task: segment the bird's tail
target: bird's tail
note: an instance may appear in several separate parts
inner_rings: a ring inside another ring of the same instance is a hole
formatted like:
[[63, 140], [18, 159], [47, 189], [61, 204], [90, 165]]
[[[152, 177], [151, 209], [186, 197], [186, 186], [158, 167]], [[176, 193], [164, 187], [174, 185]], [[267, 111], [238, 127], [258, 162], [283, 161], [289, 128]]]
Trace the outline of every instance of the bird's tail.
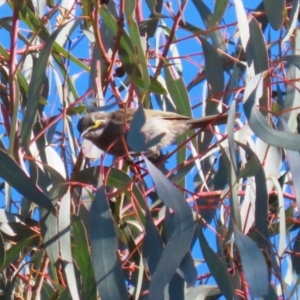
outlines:
[[[191, 129], [204, 128], [210, 125], [215, 126], [213, 125], [217, 125], [226, 124], [228, 119], [228, 114], [221, 114], [217, 115], [214, 115], [202, 117], [200, 118], [190, 119], [186, 121], [191, 127]], [[238, 113], [236, 113], [236, 118], [238, 118], [240, 114]]]

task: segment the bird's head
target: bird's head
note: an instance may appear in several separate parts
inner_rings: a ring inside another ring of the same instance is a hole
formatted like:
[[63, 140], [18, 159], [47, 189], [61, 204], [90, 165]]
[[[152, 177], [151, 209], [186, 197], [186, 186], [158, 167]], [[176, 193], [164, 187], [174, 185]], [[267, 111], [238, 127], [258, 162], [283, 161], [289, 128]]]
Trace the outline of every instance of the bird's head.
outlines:
[[80, 119], [77, 125], [77, 128], [82, 138], [91, 139], [96, 138], [100, 135], [102, 134], [103, 129], [106, 125], [106, 121], [105, 114], [99, 113], [92, 113], [87, 115]]

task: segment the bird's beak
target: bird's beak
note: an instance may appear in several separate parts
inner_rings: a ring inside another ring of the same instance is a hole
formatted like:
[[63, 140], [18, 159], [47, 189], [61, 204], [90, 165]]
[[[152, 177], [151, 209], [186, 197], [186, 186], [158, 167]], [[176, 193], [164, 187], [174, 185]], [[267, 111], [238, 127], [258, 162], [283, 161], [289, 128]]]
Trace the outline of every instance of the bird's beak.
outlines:
[[102, 120], [95, 120], [94, 123], [95, 124], [89, 127], [81, 133], [81, 137], [84, 138], [85, 134], [86, 134], [92, 130], [95, 130], [99, 128], [102, 124]]

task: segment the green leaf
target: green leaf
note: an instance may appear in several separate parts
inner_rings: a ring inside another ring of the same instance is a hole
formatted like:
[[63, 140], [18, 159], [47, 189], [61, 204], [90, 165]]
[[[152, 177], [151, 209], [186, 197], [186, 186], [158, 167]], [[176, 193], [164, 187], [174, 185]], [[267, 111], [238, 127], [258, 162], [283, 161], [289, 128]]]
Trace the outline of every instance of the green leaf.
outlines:
[[130, 128], [127, 134], [127, 141], [130, 149], [136, 152], [141, 152], [146, 151], [150, 148], [158, 144], [165, 135], [165, 133], [159, 134], [153, 138], [149, 139], [148, 138], [142, 130], [142, 129], [146, 122], [146, 117], [145, 112], [142, 105], [141, 104], [134, 114], [130, 125]]
[[143, 82], [143, 89], [142, 93], [148, 92], [147, 93], [146, 97], [150, 96], [149, 95], [150, 89], [150, 80], [146, 58], [146, 54], [147, 42], [145, 37], [140, 36], [139, 28], [135, 20], [135, 9], [137, 4], [135, 0], [127, 0], [125, 7], [125, 14], [127, 21], [129, 35], [134, 51], [135, 56], [136, 54], [138, 64], [137, 66], [139, 69], [141, 74], [141, 78]]
[[146, 29], [147, 37], [150, 38], [154, 37], [155, 34], [159, 23], [159, 17], [162, 11], [163, 5], [163, 0], [146, 0], [146, 2], [151, 12], [150, 18], [152, 19], [146, 20], [145, 20], [144, 24], [140, 24], [140, 31], [143, 32], [143, 26], [146, 26]]
[[58, 234], [58, 229], [57, 216], [44, 209], [41, 209], [41, 219], [40, 221], [41, 225], [41, 229], [43, 240], [44, 246], [46, 250], [48, 256], [52, 264], [56, 264], [59, 259], [59, 255]]
[[[134, 47], [130, 38], [126, 31], [123, 31], [120, 41], [119, 52], [120, 58], [122, 62], [122, 66], [127, 73], [134, 78], [137, 76], [142, 78], [142, 74], [139, 66], [139, 62], [135, 52]], [[101, 16], [103, 21], [112, 32], [112, 34], [116, 36], [118, 33], [118, 23], [117, 21], [105, 5], [102, 5], [100, 11]]]
[[[109, 174], [107, 184], [109, 186], [117, 188], [125, 188], [123, 187], [132, 183], [132, 178], [127, 174], [123, 171], [113, 168], [104, 168], [107, 173], [109, 170]], [[134, 200], [132, 205], [134, 205], [140, 220], [145, 225], [145, 217], [144, 212], [148, 209], [143, 195], [138, 186], [134, 184], [131, 188], [130, 192], [126, 189], [124, 192], [127, 197], [131, 200], [132, 194], [138, 200], [136, 204]], [[98, 181], [98, 175], [100, 171], [100, 167], [93, 167], [85, 169], [79, 172], [77, 180], [83, 182], [87, 183], [97, 185]]]
[[34, 183], [25, 173], [15, 161], [8, 155], [4, 151], [0, 149], [0, 176], [9, 184], [30, 201], [50, 211], [56, 211], [51, 201]]
[[221, 291], [227, 299], [232, 299], [235, 297], [235, 293], [233, 283], [230, 275], [228, 272], [227, 268], [223, 263], [218, 256], [210, 247], [203, 233], [201, 227], [199, 230], [199, 240], [204, 259], [207, 264], [210, 271], [219, 287]]
[[6, 260], [6, 256], [5, 247], [4, 241], [1, 232], [0, 235], [0, 269], [1, 271], [4, 266]]
[[77, 282], [73, 263], [73, 259], [71, 249], [71, 236], [70, 231], [71, 225], [70, 227], [71, 221], [70, 217], [71, 203], [71, 195], [69, 191], [61, 199], [58, 219], [59, 237], [59, 242], [60, 248], [61, 258], [63, 262], [63, 266], [66, 277], [67, 282], [67, 286], [68, 286], [73, 299], [80, 299], [78, 291]]
[[[288, 41], [289, 41], [293, 34], [296, 28], [298, 20], [299, 10], [299, 0], [293, 0], [292, 3], [292, 7], [290, 15], [290, 21], [288, 25], [288, 31], [285, 36], [282, 40], [281, 43], [283, 44]], [[282, 2], [283, 0], [279, 1]]]
[[168, 65], [168, 61], [165, 60], [165, 66], [166, 64], [165, 73], [166, 83], [168, 90], [169, 93], [172, 99], [172, 100], [176, 107], [176, 109], [180, 114], [191, 117], [191, 111], [189, 99], [189, 95], [188, 95], [186, 87], [182, 77], [178, 74], [176, 70], [172, 65]]
[[237, 178], [235, 169], [234, 168], [234, 164], [230, 159], [225, 150], [221, 147], [221, 151], [225, 166], [226, 166], [227, 176], [229, 184], [230, 192], [230, 201], [231, 213], [231, 217], [238, 228], [241, 229], [242, 225], [240, 213], [240, 209], [239, 205], [240, 205], [238, 194]]
[[53, 287], [46, 281], [43, 281], [43, 285], [41, 291], [41, 299], [50, 299], [54, 297], [55, 295], [55, 291]]
[[145, 234], [145, 239], [143, 245], [143, 256], [146, 262], [150, 272], [151, 276], [153, 275], [157, 267], [163, 251], [164, 247], [162, 238], [159, 233], [158, 230], [154, 224], [150, 213], [148, 210], [146, 215]]
[[211, 18], [208, 23], [208, 28], [210, 29], [217, 25], [223, 17], [229, 2], [228, 0], [219, 0], [215, 2], [215, 6], [214, 11], [211, 17]]
[[[218, 47], [224, 51], [228, 50], [227, 49], [226, 43], [224, 43], [224, 39], [223, 34], [219, 29], [215, 28], [211, 31], [207, 32], [208, 31], [202, 32], [197, 32], [197, 29], [192, 25], [188, 25], [187, 28], [189, 30], [193, 30], [196, 35], [201, 34], [205, 35], [212, 40], [212, 44], [214, 47]], [[211, 18], [212, 20], [213, 16], [209, 7], [205, 4], [203, 0], [192, 0], [192, 1], [200, 15], [207, 29], [209, 29]], [[219, 2], [219, 0], [215, 2]]]
[[288, 55], [286, 56], [285, 56], [282, 58], [283, 60], [288, 62], [289, 63], [293, 64], [295, 66], [299, 69], [300, 69], [300, 55]]
[[144, 159], [149, 173], [154, 183], [158, 195], [161, 201], [173, 211], [172, 220], [174, 228], [172, 233], [168, 240], [151, 280], [149, 292], [149, 300], [160, 299], [165, 287], [172, 279], [180, 263], [188, 251], [191, 243], [194, 230], [192, 212], [190, 207], [185, 200], [182, 193], [169, 181], [162, 172], [158, 169], [144, 156]]
[[89, 0], [82, 0], [82, 17], [87, 17], [83, 19], [86, 25], [86, 27], [90, 27], [92, 25], [91, 23], [91, 19], [89, 18], [90, 14], [90, 13], [93, 9], [93, 2]]
[[91, 244], [93, 267], [99, 293], [102, 300], [107, 300], [111, 299], [118, 300], [124, 300], [128, 299], [124, 276], [119, 255], [117, 251], [118, 249], [118, 243], [114, 221], [112, 217], [107, 198], [105, 194], [104, 186], [97, 190], [91, 209], [90, 214], [91, 225], [90, 229], [91, 235]]
[[269, 289], [268, 268], [264, 257], [261, 251], [253, 241], [253, 240], [248, 237], [244, 235], [235, 228], [234, 230], [235, 238], [235, 242], [239, 251], [242, 263], [243, 272], [247, 282], [252, 298], [261, 297], [267, 295]]
[[[291, 175], [292, 173], [293, 183], [294, 193], [295, 193], [298, 210], [300, 209], [300, 186], [298, 183], [300, 179], [300, 175], [299, 171], [300, 169], [300, 155], [298, 151], [294, 151], [288, 150], [286, 152], [289, 164]], [[280, 119], [279, 128], [282, 128], [286, 133], [290, 133], [290, 131], [287, 125], [284, 121], [285, 120]]]
[[247, 61], [249, 66], [253, 64], [254, 64], [255, 73], [257, 74], [268, 70], [269, 68], [269, 59], [266, 46], [262, 32], [259, 24], [255, 18], [252, 18], [249, 24], [250, 33], [250, 37], [249, 41], [247, 45], [246, 52]]
[[[161, 95], [166, 95], [167, 93], [166, 89], [164, 88], [158, 80], [154, 78], [149, 78], [151, 79], [149, 88], [149, 92], [155, 93]], [[135, 84], [139, 87], [144, 88], [144, 86], [143, 79], [140, 77], [139, 76], [135, 76], [134, 80]]]
[[36, 236], [32, 236], [30, 237], [25, 239], [12, 246], [11, 248], [6, 251], [6, 256], [3, 264], [1, 270], [2, 270], [8, 266], [11, 263], [19, 256], [21, 252], [24, 247], [28, 247], [35, 246], [35, 244]]
[[293, 254], [292, 253], [291, 258], [293, 269], [298, 276], [300, 273], [300, 258], [299, 256], [294, 254], [295, 253], [299, 253], [300, 251], [300, 230], [299, 230], [294, 240], [294, 243], [292, 248]]
[[277, 147], [282, 148], [288, 149], [296, 151], [300, 151], [300, 135], [288, 132], [284, 132], [278, 131], [272, 128], [268, 123], [265, 117], [260, 113], [258, 109], [255, 105], [258, 101], [262, 95], [263, 82], [262, 79], [262, 74], [257, 74], [247, 83], [244, 95], [244, 108], [245, 114], [248, 120], [250, 127], [256, 135], [266, 143]]
[[52, 51], [53, 46], [57, 37], [67, 23], [61, 26], [49, 36], [34, 66], [32, 71], [32, 75], [28, 90], [28, 99], [24, 116], [22, 123], [21, 130], [21, 142], [22, 146], [26, 149], [28, 148], [31, 135], [31, 131], [35, 120], [36, 114], [40, 99], [43, 87], [44, 79], [46, 75], [46, 70], [50, 55]]
[[223, 65], [220, 57], [218, 53], [215, 48], [208, 43], [204, 38], [200, 38], [202, 45], [204, 53], [205, 61], [205, 67], [206, 77], [212, 93], [211, 97], [218, 99], [222, 98], [222, 94], [224, 87], [224, 76]]
[[263, 248], [268, 254], [269, 250], [269, 242], [268, 219], [268, 193], [267, 189], [265, 172], [261, 165], [257, 156], [253, 150], [249, 147], [239, 142], [236, 143], [243, 148], [250, 160], [255, 158], [254, 164], [259, 167], [255, 176], [256, 191], [255, 192], [255, 223], [257, 231], [257, 240], [258, 246]]
[[271, 26], [276, 31], [280, 29], [283, 23], [284, 18], [285, 6], [285, 0], [280, 0], [276, 1], [276, 5], [274, 5], [274, 1], [272, 0], [263, 0], [267, 16]]
[[87, 234], [82, 221], [76, 215], [72, 215], [72, 233], [74, 245], [72, 248], [76, 262], [80, 272], [82, 280], [82, 292], [81, 294], [83, 299], [88, 299], [90, 300], [97, 299], [97, 292], [93, 269], [90, 252], [88, 239]]

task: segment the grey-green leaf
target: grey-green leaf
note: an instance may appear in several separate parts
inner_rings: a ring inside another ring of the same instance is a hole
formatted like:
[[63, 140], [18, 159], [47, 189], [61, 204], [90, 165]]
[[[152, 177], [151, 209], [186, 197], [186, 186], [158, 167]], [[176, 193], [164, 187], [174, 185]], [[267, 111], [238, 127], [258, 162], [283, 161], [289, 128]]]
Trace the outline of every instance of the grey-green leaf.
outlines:
[[204, 38], [200, 38], [202, 45], [204, 53], [205, 61], [205, 69], [207, 80], [211, 88], [212, 96], [215, 98], [219, 99], [222, 95], [222, 94], [224, 87], [224, 76], [223, 65], [220, 57], [218, 53], [214, 47], [207, 42]]
[[269, 66], [269, 62], [266, 45], [261, 29], [259, 24], [255, 18], [252, 18], [249, 24], [250, 36], [250, 38], [247, 45], [246, 52], [247, 60], [249, 67], [253, 62], [254, 66], [255, 72], [257, 74], [262, 72], [268, 70]]
[[144, 158], [148, 171], [151, 176], [155, 186], [158, 196], [167, 206], [173, 210], [172, 218], [173, 220], [173, 231], [167, 242], [156, 269], [151, 279], [149, 294], [149, 300], [157, 300], [162, 299], [165, 286], [171, 281], [180, 263], [189, 249], [193, 235], [193, 221], [192, 212], [190, 207], [185, 200], [182, 193], [170, 182], [171, 181], [145, 157]]
[[102, 300], [124, 300], [128, 299], [125, 283], [125, 279], [118, 253], [118, 244], [115, 226], [112, 217], [104, 187], [102, 187], [96, 191], [95, 199], [92, 204], [90, 215], [91, 241], [92, 257], [95, 279], [97, 283], [99, 293]]
[[238, 248], [241, 258], [243, 270], [251, 294], [254, 298], [263, 296], [268, 294], [269, 287], [268, 272], [268, 268], [264, 257], [261, 251], [253, 241], [248, 237], [244, 235], [235, 228], [234, 230], [235, 238], [235, 242]]
[[200, 246], [205, 260], [211, 273], [213, 276], [221, 291], [227, 299], [233, 299], [235, 294], [232, 280], [228, 272], [227, 267], [223, 263], [216, 253], [212, 250], [207, 241], [203, 233], [201, 227], [199, 230], [199, 236]]
[[30, 201], [50, 211], [56, 211], [51, 201], [35, 184], [25, 173], [15, 161], [6, 153], [0, 149], [0, 176], [9, 184]]
[[268, 217], [268, 198], [269, 200], [266, 182], [266, 178], [264, 170], [261, 165], [258, 158], [254, 152], [251, 148], [238, 142], [237, 142], [245, 151], [249, 159], [253, 161], [252, 163], [258, 167], [255, 176], [256, 191], [255, 192], [256, 197], [255, 202], [255, 222], [256, 228], [258, 232], [257, 237], [257, 244], [261, 247], [268, 253], [269, 247], [269, 242]]
[[48, 37], [40, 54], [38, 59], [34, 65], [31, 79], [28, 90], [28, 99], [26, 108], [21, 128], [21, 144], [26, 150], [28, 147], [31, 135], [31, 131], [34, 123], [37, 110], [39, 102], [43, 87], [44, 80], [46, 75], [46, 70], [49, 58], [54, 44], [56, 39], [61, 31], [67, 23], [62, 25]]
[[218, 23], [219, 23], [221, 19], [222, 19], [228, 5], [229, 0], [219, 0], [215, 2], [215, 4], [214, 11], [211, 17], [211, 18], [208, 23], [208, 27], [211, 28], [214, 26]]
[[73, 251], [76, 262], [81, 274], [82, 280], [82, 298], [91, 300], [93, 299], [97, 299], [97, 293], [96, 284], [93, 271], [91, 258], [88, 240], [84, 226], [82, 221], [78, 216], [72, 215], [72, 228], [73, 240], [76, 247], [73, 247], [72, 251]]
[[[289, 165], [293, 180], [293, 186], [297, 204], [298, 210], [300, 209], [300, 185], [297, 183], [300, 182], [300, 155], [298, 151], [295, 151], [287, 150], [286, 154], [288, 159]], [[280, 119], [279, 128], [283, 128], [283, 132], [289, 133], [290, 131], [287, 125], [283, 119]]]
[[284, 16], [285, 4], [285, 0], [276, 0], [276, 5], [274, 5], [274, 0], [263, 0], [267, 16], [270, 23], [270, 24], [274, 30], [279, 30], [281, 27], [283, 22]]
[[265, 117], [261, 114], [256, 106], [256, 104], [262, 95], [263, 83], [262, 74], [257, 74], [247, 83], [244, 95], [244, 108], [245, 114], [248, 120], [250, 127], [257, 136], [265, 142], [272, 145], [280, 148], [284, 148], [297, 151], [300, 151], [300, 135], [288, 132], [284, 132], [276, 130], [269, 125]]
[[139, 152], [146, 151], [151, 147], [155, 145], [160, 142], [160, 141], [165, 134], [165, 133], [160, 134], [149, 140], [147, 140], [147, 138], [144, 132], [142, 132], [142, 128], [145, 124], [146, 122], [146, 118], [144, 110], [142, 106], [140, 105], [136, 112], [134, 113], [127, 136], [127, 141], [130, 149], [136, 152]]
[[71, 249], [71, 235], [70, 231], [71, 227], [71, 220], [70, 216], [71, 204], [71, 195], [69, 191], [61, 199], [58, 222], [59, 230], [59, 238], [61, 258], [63, 262], [64, 271], [66, 276], [67, 284], [69, 288], [73, 300], [80, 299], [78, 291], [77, 283], [73, 261]]

